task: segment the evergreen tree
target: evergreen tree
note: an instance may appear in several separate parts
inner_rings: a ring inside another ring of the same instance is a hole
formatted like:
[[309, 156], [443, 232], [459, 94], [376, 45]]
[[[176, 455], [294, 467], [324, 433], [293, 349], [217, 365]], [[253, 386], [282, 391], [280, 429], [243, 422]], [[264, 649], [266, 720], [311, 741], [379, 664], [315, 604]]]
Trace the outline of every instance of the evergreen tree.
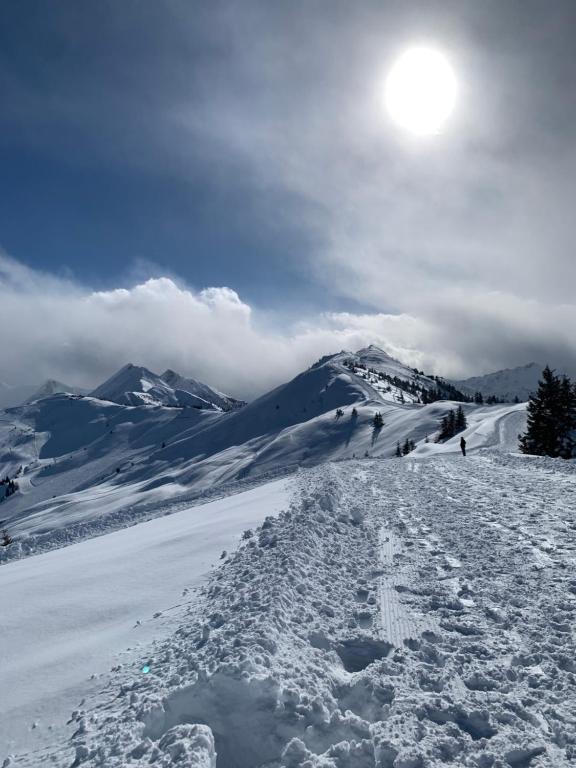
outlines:
[[527, 430], [520, 440], [520, 448], [523, 453], [556, 457], [569, 458], [574, 455], [576, 443], [575, 439], [576, 423], [576, 392], [568, 377], [557, 377], [547, 365], [543, 372], [536, 395], [531, 395], [527, 408], [528, 419]]
[[441, 420], [440, 429], [436, 442], [442, 442], [448, 440], [458, 433], [467, 428], [467, 421], [463, 410], [460, 405], [458, 409], [449, 411]]
[[481, 405], [484, 403], [484, 399], [482, 393], [479, 391], [477, 391], [474, 396], [474, 400], [475, 404]]
[[373, 424], [374, 430], [378, 430], [382, 428], [384, 424], [383, 418], [381, 413], [377, 411], [374, 415], [373, 420]]
[[399, 440], [397, 443], [395, 454], [396, 457], [400, 457], [402, 456], [402, 452]]
[[405, 456], [409, 454], [411, 450], [410, 440], [406, 437], [402, 450], [402, 455]]
[[455, 433], [463, 431], [467, 426], [467, 422], [466, 417], [462, 408], [462, 406], [458, 406], [455, 417]]
[[569, 378], [564, 375], [560, 381], [560, 418], [563, 426], [560, 436], [560, 450], [559, 454], [561, 458], [568, 459], [576, 455], [576, 384], [573, 385]]
[[449, 435], [448, 417], [446, 414], [442, 419], [440, 425], [440, 430], [436, 442], [440, 442], [443, 440], [448, 439]]

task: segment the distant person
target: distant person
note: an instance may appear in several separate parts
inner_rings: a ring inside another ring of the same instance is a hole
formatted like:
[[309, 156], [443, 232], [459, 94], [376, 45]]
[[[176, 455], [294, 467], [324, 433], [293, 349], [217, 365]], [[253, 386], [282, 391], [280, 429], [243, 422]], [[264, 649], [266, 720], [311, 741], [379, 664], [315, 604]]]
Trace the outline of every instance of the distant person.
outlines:
[[462, 453], [462, 454], [465, 458], [466, 454], [466, 441], [464, 437], [462, 436], [460, 440], [460, 446]]

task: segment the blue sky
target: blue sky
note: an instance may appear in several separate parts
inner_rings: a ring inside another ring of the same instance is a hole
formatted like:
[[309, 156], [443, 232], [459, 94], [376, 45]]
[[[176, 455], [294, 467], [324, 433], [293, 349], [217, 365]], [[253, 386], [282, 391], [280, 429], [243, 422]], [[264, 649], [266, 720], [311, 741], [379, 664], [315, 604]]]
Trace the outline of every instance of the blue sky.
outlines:
[[[536, 360], [574, 368], [576, 349], [568, 329], [575, 321], [572, 204], [576, 191], [575, 102], [570, 96], [576, 72], [572, 33], [576, 10], [568, 1], [554, 4], [554, 15], [538, 0], [427, 0], [346, 2], [342, 0], [149, 1], [11, 0], [0, 8], [0, 163], [3, 191], [0, 201], [0, 285], [6, 298], [0, 328], [27, 353], [13, 354], [0, 377], [31, 380], [51, 374], [84, 384], [110, 373], [136, 348], [142, 363], [158, 367], [169, 355], [192, 375], [211, 375], [213, 384], [234, 389], [234, 370], [248, 358], [268, 386], [322, 355], [350, 344], [378, 343], [410, 363], [447, 375], [463, 376]], [[383, 109], [383, 79], [397, 55], [413, 44], [432, 45], [449, 56], [460, 87], [455, 115], [442, 136], [412, 140], [392, 126]], [[73, 329], [81, 326], [96, 340], [106, 332], [118, 338], [139, 306], [130, 345], [94, 342], [90, 359]], [[160, 359], [149, 348], [159, 325], [183, 340]], [[220, 348], [227, 365], [204, 367], [206, 333]], [[249, 329], [241, 339], [221, 318], [236, 318], [239, 305]], [[175, 289], [187, 291], [179, 317], [170, 309]], [[91, 320], [71, 314], [98, 304]], [[264, 385], [242, 382], [243, 396]], [[277, 379], [263, 373], [271, 363]]]
[[[3, 249], [34, 267], [67, 274], [97, 285], [111, 285], [131, 278], [134, 269], [155, 274], [173, 271], [198, 287], [231, 283], [250, 300], [259, 300], [271, 305], [282, 300], [298, 309], [325, 302], [302, 265], [301, 254], [312, 246], [309, 234], [296, 226], [299, 201], [281, 189], [257, 190], [235, 162], [202, 157], [202, 149], [184, 148], [187, 159], [185, 174], [174, 165], [179, 161], [166, 125], [169, 111], [181, 102], [194, 111], [199, 74], [214, 68], [234, 77], [219, 60], [226, 55], [225, 40], [218, 40], [217, 10], [206, 18], [201, 4], [29, 2], [4, 5], [0, 37], [0, 63], [8, 104], [2, 123], [0, 158], [4, 187], [10, 190], [0, 208], [0, 230]], [[180, 12], [186, 13], [186, 31], [181, 28]]]

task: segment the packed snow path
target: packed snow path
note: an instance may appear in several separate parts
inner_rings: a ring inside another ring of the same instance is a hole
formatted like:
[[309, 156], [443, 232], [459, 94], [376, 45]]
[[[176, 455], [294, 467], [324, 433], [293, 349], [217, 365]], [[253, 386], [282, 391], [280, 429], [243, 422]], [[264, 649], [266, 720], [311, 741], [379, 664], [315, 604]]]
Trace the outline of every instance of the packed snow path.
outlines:
[[150, 675], [140, 674], [136, 665], [110, 697], [97, 708], [76, 713], [77, 731], [69, 748], [50, 756], [55, 765], [126, 766], [193, 766], [205, 768], [427, 768], [471, 766], [478, 768], [560, 768], [576, 761], [576, 673], [574, 623], [576, 604], [576, 467], [572, 463], [485, 452], [468, 457], [343, 462], [299, 473], [301, 498], [277, 519], [267, 519], [260, 530], [220, 567], [177, 634], [149, 652]]

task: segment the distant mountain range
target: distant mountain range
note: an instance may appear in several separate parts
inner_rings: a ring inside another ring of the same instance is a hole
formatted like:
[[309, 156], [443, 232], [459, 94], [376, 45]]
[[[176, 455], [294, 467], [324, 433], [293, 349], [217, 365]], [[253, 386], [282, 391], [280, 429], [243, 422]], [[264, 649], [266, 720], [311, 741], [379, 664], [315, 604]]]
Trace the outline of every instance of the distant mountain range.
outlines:
[[65, 384], [53, 379], [49, 379], [40, 386], [36, 385], [9, 385], [0, 381], [0, 409], [8, 408], [49, 396], [59, 393], [86, 394], [88, 390]]
[[[439, 390], [444, 398], [454, 397], [455, 391], [471, 396], [480, 391], [484, 397], [495, 396], [505, 402], [512, 402], [516, 398], [525, 402], [536, 389], [544, 366], [536, 363], [465, 379], [447, 381], [439, 377], [427, 376], [401, 363], [376, 346], [372, 345], [355, 353], [347, 352], [339, 354], [352, 365], [355, 373], [366, 379], [391, 401], [417, 402], [425, 391]], [[192, 407], [205, 410], [230, 411], [244, 406], [245, 402], [237, 399], [195, 379], [185, 377], [170, 369], [161, 374], [157, 374], [142, 366], [127, 364], [103, 383], [90, 392], [91, 397], [131, 406], [156, 405], [179, 407]], [[90, 391], [49, 378], [43, 385], [29, 385], [13, 386], [0, 381], [0, 410], [60, 393], [86, 395]], [[394, 377], [410, 385], [406, 388], [392, 386]], [[370, 370], [384, 374], [388, 381], [374, 377]], [[317, 365], [335, 356], [326, 356]]]
[[[55, 527], [75, 526], [157, 501], [179, 498], [184, 494], [205, 492], [244, 479], [254, 480], [325, 462], [365, 456], [392, 458], [401, 442], [421, 456], [439, 452], [460, 452], [457, 437], [436, 444], [442, 418], [458, 406], [459, 394], [452, 384], [404, 365], [376, 346], [353, 352], [344, 351], [323, 358], [287, 382], [246, 405], [202, 383], [168, 370], [160, 376], [141, 366], [128, 364], [85, 397], [70, 392], [50, 394], [65, 386], [53, 381], [40, 390], [32, 401], [5, 411], [0, 420], [0, 476], [17, 478], [18, 491], [2, 504], [2, 517], [19, 536], [42, 534], [48, 517]], [[468, 420], [465, 436], [471, 451], [491, 445], [505, 445], [514, 450], [525, 423], [524, 406], [462, 404]]]
[[125, 405], [137, 406], [142, 405], [160, 405], [178, 407], [193, 407], [198, 409], [228, 411], [244, 405], [244, 403], [220, 392], [192, 378], [186, 378], [169, 369], [161, 375], [153, 373], [145, 367], [128, 364], [90, 393], [92, 397]]
[[472, 395], [477, 392], [481, 392], [484, 397], [495, 396], [506, 402], [512, 402], [516, 396], [521, 401], [527, 401], [531, 393], [535, 392], [538, 387], [538, 382], [541, 377], [544, 365], [533, 362], [527, 365], [461, 380], [453, 381], [454, 385], [465, 394]]

